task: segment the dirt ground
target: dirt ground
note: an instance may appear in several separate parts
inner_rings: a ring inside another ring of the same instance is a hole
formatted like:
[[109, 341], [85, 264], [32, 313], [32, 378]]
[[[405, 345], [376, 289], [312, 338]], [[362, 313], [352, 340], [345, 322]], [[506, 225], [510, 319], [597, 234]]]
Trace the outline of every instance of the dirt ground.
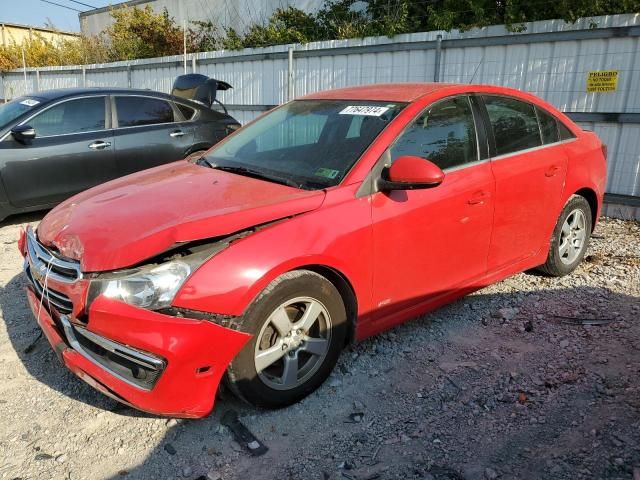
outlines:
[[[185, 421], [152, 417], [121, 406], [96, 392], [62, 368], [46, 340], [36, 341], [39, 332], [22, 293], [25, 282], [16, 245], [18, 230], [25, 222], [38, 222], [38, 215], [11, 218], [0, 226], [0, 478], [5, 479], [343, 479], [629, 479], [640, 480], [640, 223], [604, 220], [598, 228], [585, 261], [573, 275], [555, 280], [529, 273], [520, 274], [416, 320], [345, 350], [332, 377], [315, 393], [296, 406], [276, 411], [259, 411], [244, 405], [227, 394], [219, 399], [214, 413], [205, 420]], [[270, 449], [264, 456], [254, 457], [245, 452], [219, 420], [230, 408], [237, 411], [242, 422]]]

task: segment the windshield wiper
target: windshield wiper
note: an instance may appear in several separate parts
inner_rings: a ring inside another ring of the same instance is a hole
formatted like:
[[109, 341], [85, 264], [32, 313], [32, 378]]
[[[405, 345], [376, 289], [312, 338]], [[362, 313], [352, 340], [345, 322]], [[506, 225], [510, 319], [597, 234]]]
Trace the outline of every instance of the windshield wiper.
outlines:
[[298, 189], [302, 188], [301, 184], [293, 180], [288, 178], [270, 174], [245, 167], [237, 166], [230, 166], [211, 164], [213, 163], [203, 158], [204, 162], [213, 169], [219, 170], [265, 180], [293, 187]]

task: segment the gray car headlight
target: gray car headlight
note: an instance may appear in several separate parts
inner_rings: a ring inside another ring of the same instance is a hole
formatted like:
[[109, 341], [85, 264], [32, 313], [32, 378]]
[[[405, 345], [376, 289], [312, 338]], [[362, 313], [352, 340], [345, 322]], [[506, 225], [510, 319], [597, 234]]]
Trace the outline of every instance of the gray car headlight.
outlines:
[[138, 307], [153, 310], [169, 307], [178, 291], [192, 272], [192, 268], [188, 263], [178, 260], [164, 263], [149, 269], [144, 269], [128, 275], [99, 279], [91, 281], [90, 297], [95, 298], [100, 295]]

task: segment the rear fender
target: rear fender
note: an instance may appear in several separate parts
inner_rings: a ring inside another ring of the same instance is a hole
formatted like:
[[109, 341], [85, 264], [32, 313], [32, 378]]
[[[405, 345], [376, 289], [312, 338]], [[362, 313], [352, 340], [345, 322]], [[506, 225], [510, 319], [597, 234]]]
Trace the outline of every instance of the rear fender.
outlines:
[[571, 196], [583, 189], [589, 189], [595, 193], [596, 201], [596, 214], [593, 219], [595, 225], [600, 215], [606, 186], [607, 170], [606, 161], [602, 149], [602, 143], [595, 133], [581, 131], [577, 141], [566, 142], [565, 147], [569, 160], [562, 203], [563, 207]]

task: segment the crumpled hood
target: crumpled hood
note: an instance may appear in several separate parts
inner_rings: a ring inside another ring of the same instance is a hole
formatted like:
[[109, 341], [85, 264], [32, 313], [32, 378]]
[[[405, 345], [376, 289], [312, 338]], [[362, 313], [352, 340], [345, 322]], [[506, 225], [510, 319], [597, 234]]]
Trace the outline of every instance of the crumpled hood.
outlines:
[[112, 270], [131, 266], [156, 255], [178, 243], [227, 235], [253, 226], [316, 209], [323, 203], [324, 191], [307, 191], [204, 167], [182, 161], [147, 170], [112, 181], [78, 194], [55, 208], [43, 219], [37, 229], [39, 239], [43, 244], [57, 248], [62, 255], [80, 261], [82, 270], [86, 272]]

